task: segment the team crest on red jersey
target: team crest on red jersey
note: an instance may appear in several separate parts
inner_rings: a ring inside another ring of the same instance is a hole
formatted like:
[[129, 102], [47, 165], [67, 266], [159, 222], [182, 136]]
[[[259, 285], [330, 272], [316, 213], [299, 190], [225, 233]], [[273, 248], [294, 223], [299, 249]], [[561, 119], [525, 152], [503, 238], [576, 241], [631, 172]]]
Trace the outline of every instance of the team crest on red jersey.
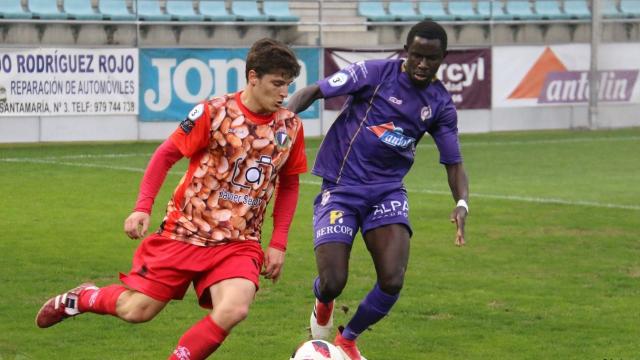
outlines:
[[195, 121], [199, 119], [204, 112], [204, 104], [198, 104], [190, 111], [186, 119], [181, 122], [180, 126], [185, 133], [188, 135], [195, 125]]
[[290, 143], [290, 138], [286, 131], [279, 131], [275, 133], [275, 136], [276, 146], [280, 149], [288, 147]]

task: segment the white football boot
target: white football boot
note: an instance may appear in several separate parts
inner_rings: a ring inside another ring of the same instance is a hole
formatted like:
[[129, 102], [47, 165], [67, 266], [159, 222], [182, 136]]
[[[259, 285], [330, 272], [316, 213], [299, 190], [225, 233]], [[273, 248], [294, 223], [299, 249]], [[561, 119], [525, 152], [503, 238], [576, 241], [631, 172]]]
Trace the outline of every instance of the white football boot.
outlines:
[[[310, 325], [311, 337], [312, 339], [329, 340], [333, 326], [333, 319], [334, 301], [330, 302], [328, 307], [323, 305], [317, 299], [310, 317]], [[323, 313], [319, 314], [321, 319], [327, 319], [326, 323], [322, 324], [318, 323], [317, 316], [317, 312], [319, 308]]]

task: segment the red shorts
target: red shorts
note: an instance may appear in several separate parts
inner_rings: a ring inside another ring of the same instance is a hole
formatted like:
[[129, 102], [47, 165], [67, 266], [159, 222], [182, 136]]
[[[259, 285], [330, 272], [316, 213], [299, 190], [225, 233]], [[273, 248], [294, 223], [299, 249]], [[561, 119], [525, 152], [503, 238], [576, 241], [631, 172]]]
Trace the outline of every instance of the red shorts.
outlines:
[[259, 243], [252, 241], [233, 242], [222, 245], [210, 247], [204, 247], [169, 239], [158, 234], [152, 234], [143, 240], [134, 254], [132, 269], [128, 275], [120, 274], [120, 280], [129, 287], [153, 298], [160, 301], [167, 302], [173, 299], [182, 300], [192, 281], [201, 306], [205, 308], [212, 308], [209, 287], [223, 280], [234, 278], [245, 278], [253, 282], [258, 289], [259, 283], [259, 275], [264, 259], [264, 254]]

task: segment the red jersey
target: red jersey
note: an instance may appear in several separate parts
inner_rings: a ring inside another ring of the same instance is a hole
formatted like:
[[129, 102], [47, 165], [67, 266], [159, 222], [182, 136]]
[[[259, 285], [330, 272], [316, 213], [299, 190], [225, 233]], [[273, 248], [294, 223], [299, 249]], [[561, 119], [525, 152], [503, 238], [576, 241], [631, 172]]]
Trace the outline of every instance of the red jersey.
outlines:
[[291, 175], [305, 172], [307, 167], [302, 122], [295, 114], [283, 108], [267, 116], [253, 113], [242, 104], [239, 92], [206, 101], [194, 107], [170, 138], [185, 156], [190, 158], [190, 163], [187, 171], [176, 188], [170, 201], [160, 231], [163, 236], [201, 246], [211, 246], [231, 241], [260, 241], [265, 209], [274, 192], [278, 173]]

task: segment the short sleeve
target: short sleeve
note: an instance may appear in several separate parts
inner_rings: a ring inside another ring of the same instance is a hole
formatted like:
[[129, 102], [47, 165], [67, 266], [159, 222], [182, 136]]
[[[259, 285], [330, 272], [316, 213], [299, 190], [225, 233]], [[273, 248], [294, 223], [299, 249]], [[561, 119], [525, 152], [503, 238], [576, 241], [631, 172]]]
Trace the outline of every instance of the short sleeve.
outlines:
[[452, 101], [449, 101], [442, 111], [441, 111], [433, 128], [429, 130], [429, 132], [433, 138], [436, 144], [440, 154], [440, 164], [456, 164], [462, 162], [462, 156], [460, 151], [457, 124], [457, 111]]
[[380, 65], [373, 61], [362, 61], [351, 64], [333, 75], [315, 82], [320, 88], [324, 97], [329, 98], [343, 95], [347, 95], [356, 93], [377, 84], [380, 76]]
[[290, 154], [280, 173], [284, 175], [292, 175], [305, 173], [307, 170], [307, 159], [305, 150], [304, 137], [304, 133], [302, 123], [301, 121], [296, 138], [292, 146]]
[[206, 101], [197, 105], [190, 111], [185, 119], [181, 122], [179, 126], [170, 137], [172, 141], [178, 148], [185, 157], [190, 157], [209, 145], [212, 114], [210, 106]]

